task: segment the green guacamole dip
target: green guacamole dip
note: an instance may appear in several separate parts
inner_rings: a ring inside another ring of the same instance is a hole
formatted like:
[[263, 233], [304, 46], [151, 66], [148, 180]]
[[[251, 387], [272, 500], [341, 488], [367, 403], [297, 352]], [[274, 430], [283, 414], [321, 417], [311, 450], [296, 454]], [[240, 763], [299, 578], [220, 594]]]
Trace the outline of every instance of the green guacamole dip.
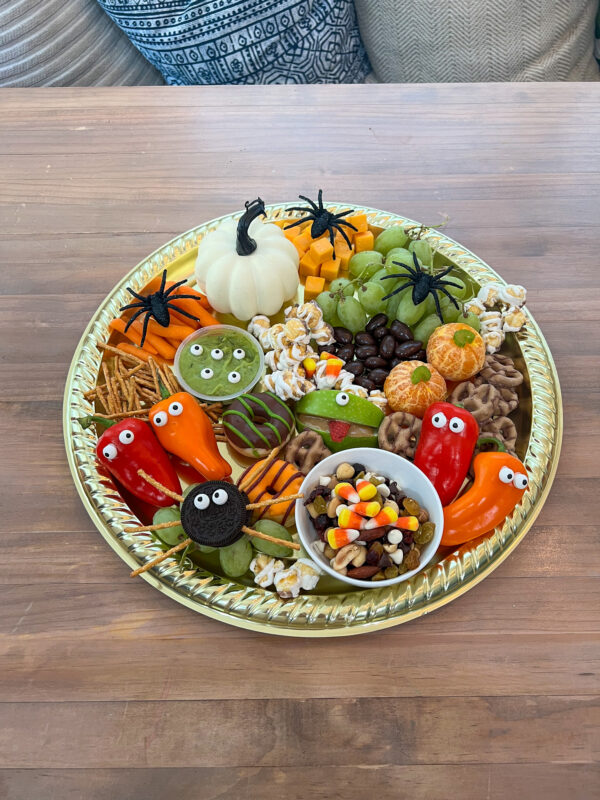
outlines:
[[214, 333], [206, 333], [187, 343], [179, 355], [178, 368], [182, 379], [194, 392], [205, 398], [222, 398], [236, 396], [245, 392], [254, 385], [259, 376], [262, 366], [258, 341], [243, 332], [229, 328], [225, 330], [221, 329]]

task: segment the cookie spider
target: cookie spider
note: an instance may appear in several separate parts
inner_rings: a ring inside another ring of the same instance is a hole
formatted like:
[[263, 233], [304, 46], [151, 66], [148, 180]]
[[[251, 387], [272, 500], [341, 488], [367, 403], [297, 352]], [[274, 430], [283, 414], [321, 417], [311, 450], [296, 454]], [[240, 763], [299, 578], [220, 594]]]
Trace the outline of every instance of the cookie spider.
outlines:
[[120, 311], [131, 309], [136, 309], [126, 325], [124, 333], [141, 314], [146, 314], [143, 325], [143, 329], [140, 346], [144, 344], [150, 319], [152, 316], [160, 326], [167, 328], [170, 323], [170, 310], [199, 322], [197, 317], [190, 314], [176, 305], [172, 302], [181, 299], [198, 299], [195, 295], [178, 294], [173, 299], [172, 294], [179, 286], [186, 283], [186, 279], [180, 281], [165, 289], [167, 270], [163, 270], [160, 288], [155, 292], [146, 296], [141, 295], [127, 286], [127, 290], [137, 301], [121, 307]]
[[159, 530], [171, 527], [182, 526], [188, 538], [130, 573], [134, 577], [147, 571], [169, 557], [195, 543], [211, 547], [226, 547], [236, 542], [245, 534], [272, 542], [299, 551], [300, 545], [294, 542], [279, 539], [255, 530], [248, 526], [254, 509], [261, 508], [287, 500], [295, 500], [301, 498], [303, 494], [297, 494], [286, 497], [279, 497], [257, 503], [250, 503], [244, 490], [226, 481], [207, 481], [195, 487], [184, 497], [167, 489], [142, 470], [138, 470], [138, 474], [156, 488], [160, 488], [169, 496], [181, 504], [180, 520], [130, 529], [128, 533]]
[[412, 287], [412, 301], [415, 306], [423, 302], [430, 293], [433, 297], [438, 315], [443, 324], [443, 317], [437, 292], [441, 292], [449, 298], [457, 309], [461, 309], [458, 303], [445, 287], [452, 286], [462, 289], [462, 286], [451, 281], [441, 279], [453, 270], [452, 266], [436, 275], [431, 275], [425, 272], [421, 268], [416, 254], [413, 252], [414, 267], [395, 261], [391, 262], [396, 266], [403, 267], [408, 271], [408, 275], [404, 273], [392, 274], [384, 276], [380, 280], [403, 278], [407, 281], [382, 298], [382, 302], [389, 299], [396, 294], [408, 287]]
[[313, 220], [311, 228], [311, 235], [313, 239], [317, 239], [328, 230], [330, 242], [333, 248], [333, 259], [335, 259], [335, 254], [334, 235], [336, 230], [340, 232], [351, 250], [352, 245], [342, 226], [346, 226], [357, 232], [357, 227], [342, 218], [352, 212], [352, 209], [348, 209], [342, 212], [335, 214], [328, 211], [323, 205], [322, 198], [323, 192], [321, 188], [318, 193], [318, 205], [311, 199], [305, 196], [299, 195], [299, 198], [306, 201], [310, 207], [290, 207], [287, 211], [295, 211], [308, 214], [305, 218], [299, 220], [286, 226], [285, 230], [295, 227], [309, 220]]

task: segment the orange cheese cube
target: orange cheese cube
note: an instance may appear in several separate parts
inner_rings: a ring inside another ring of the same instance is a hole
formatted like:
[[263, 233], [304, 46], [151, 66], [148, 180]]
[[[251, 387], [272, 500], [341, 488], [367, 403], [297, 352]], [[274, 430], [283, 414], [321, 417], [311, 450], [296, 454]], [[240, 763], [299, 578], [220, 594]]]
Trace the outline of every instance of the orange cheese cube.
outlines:
[[321, 264], [332, 259], [333, 251], [333, 247], [328, 239], [320, 238], [310, 244], [310, 253], [314, 261], [320, 265]]
[[284, 219], [280, 219], [278, 220], [271, 220], [271, 223], [283, 229], [289, 222], [288, 220]]
[[[312, 239], [308, 231], [304, 231], [295, 237], [294, 243], [300, 251], [300, 248], [304, 254], [306, 252], [312, 243]], [[298, 231], [298, 228], [297, 228], [291, 230], [295, 230]]]
[[300, 233], [298, 229], [297, 228], [293, 228], [288, 230], [284, 230], [284, 235], [286, 239], [293, 242], [293, 240], [299, 237]]
[[303, 277], [314, 276], [319, 276], [321, 268], [313, 259], [308, 251], [300, 260], [299, 274]]
[[323, 263], [320, 268], [320, 275], [328, 282], [332, 281], [338, 278], [339, 273], [341, 264], [340, 263], [340, 259], [336, 257], [336, 259], [330, 260]]
[[310, 276], [306, 278], [304, 293], [304, 298], [305, 302], [316, 298], [320, 293], [324, 291], [325, 283], [324, 277]]
[[352, 250], [338, 250], [336, 247], [336, 256], [340, 262], [340, 269], [343, 271], [347, 271], [349, 267], [349, 262], [351, 258], [354, 253]]
[[367, 218], [365, 214], [357, 214], [357, 215], [346, 217], [345, 219], [356, 228], [356, 233], [350, 229], [346, 229], [347, 233], [355, 235], [359, 233], [368, 231], [368, 223]]
[[369, 231], [366, 231], [355, 234], [354, 239], [355, 252], [357, 253], [368, 250], [372, 250], [374, 246], [374, 237], [373, 233]]

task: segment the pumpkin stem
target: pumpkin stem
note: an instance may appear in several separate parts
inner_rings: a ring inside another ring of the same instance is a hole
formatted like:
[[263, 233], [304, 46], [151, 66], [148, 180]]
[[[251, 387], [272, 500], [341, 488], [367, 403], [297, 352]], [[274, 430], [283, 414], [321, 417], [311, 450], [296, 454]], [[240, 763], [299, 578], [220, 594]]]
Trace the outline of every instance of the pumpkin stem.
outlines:
[[245, 203], [246, 211], [239, 220], [237, 229], [236, 248], [238, 255], [243, 256], [250, 255], [257, 249], [257, 242], [249, 236], [248, 231], [250, 224], [259, 216], [266, 216], [265, 205], [260, 197], [253, 201], [248, 201]]
[[429, 381], [431, 377], [431, 373], [427, 366], [421, 365], [414, 370], [411, 375], [411, 381], [414, 386], [421, 382], [425, 382]]

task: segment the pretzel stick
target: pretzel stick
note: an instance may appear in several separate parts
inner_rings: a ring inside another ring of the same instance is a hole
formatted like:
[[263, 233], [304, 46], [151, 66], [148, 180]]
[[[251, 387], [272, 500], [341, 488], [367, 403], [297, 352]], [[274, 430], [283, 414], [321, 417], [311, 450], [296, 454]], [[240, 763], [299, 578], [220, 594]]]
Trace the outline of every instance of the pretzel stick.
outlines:
[[250, 536], [272, 542], [276, 544], [296, 550], [300, 550], [301, 548], [300, 544], [291, 541], [279, 539], [255, 530], [244, 525], [242, 528], [243, 532]]
[[[262, 464], [261, 469], [263, 476], [267, 472], [270, 465], [275, 459], [280, 448], [276, 446], [270, 453]], [[251, 478], [247, 476], [245, 480], [237, 486], [242, 492], [255, 481], [256, 475], [253, 475]]]
[[165, 552], [160, 554], [155, 558], [130, 573], [130, 577], [135, 577], [149, 570], [172, 555], [186, 548], [192, 543], [192, 539], [187, 539]]
[[140, 469], [137, 472], [137, 474], [149, 483], [155, 488], [180, 503], [184, 502], [184, 497], [181, 495], [173, 492], [163, 485], [157, 481], [151, 476], [147, 474], [144, 470]]
[[181, 525], [180, 521], [172, 521], [168, 522], [150, 525], [146, 526], [138, 526], [134, 528], [130, 528], [125, 531], [128, 533], [138, 533], [148, 531], [153, 531], [160, 530], [168, 528], [180, 526]]
[[300, 494], [288, 495], [289, 496], [276, 497], [271, 499], [249, 504], [246, 507], [247, 510], [256, 509], [270, 506], [282, 502], [296, 500], [304, 496], [301, 492]]
[[118, 409], [116, 408], [116, 404], [113, 397], [113, 390], [109, 372], [105, 361], [102, 364], [103, 373], [105, 378], [105, 385], [107, 393], [108, 407], [109, 413], [115, 413]]
[[122, 358], [131, 360], [140, 365], [145, 365], [144, 361], [133, 355], [125, 352], [117, 348], [110, 345], [103, 343], [99, 342], [95, 344], [99, 349], [111, 352], [122, 357]]
[[137, 415], [147, 415], [147, 410], [139, 408], [133, 410], [120, 412], [113, 414], [108, 414], [96, 413], [95, 416], [108, 420], [122, 418], [130, 417], [134, 417]]
[[[126, 377], [128, 378], [132, 376], [144, 368], [145, 364], [145, 362], [141, 361], [138, 364], [126, 373]], [[123, 354], [123, 358], [127, 358], [126, 354]]]
[[161, 396], [158, 379], [154, 362], [152, 358], [150, 357], [148, 362], [150, 366], [151, 376], [152, 374], [153, 383], [157, 396], [159, 397]]

